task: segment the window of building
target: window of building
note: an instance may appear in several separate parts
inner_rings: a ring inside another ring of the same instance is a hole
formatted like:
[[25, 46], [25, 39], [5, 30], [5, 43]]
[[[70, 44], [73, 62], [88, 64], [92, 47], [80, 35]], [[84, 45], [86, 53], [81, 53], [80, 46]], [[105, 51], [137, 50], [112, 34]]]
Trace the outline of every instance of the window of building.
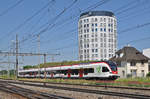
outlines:
[[100, 38], [100, 41], [103, 42], [103, 38]]
[[101, 47], [103, 47], [103, 43], [101, 43]]
[[82, 20], [80, 20], [80, 23], [82, 23]]
[[113, 32], [113, 29], [111, 29], [111, 32]]
[[102, 17], [101, 19], [100, 17], [100, 21], [103, 21]]
[[111, 24], [112, 29], [113, 28], [113, 24]]
[[110, 18], [108, 18], [108, 22], [110, 22]]
[[141, 61], [141, 65], [144, 65], [144, 61]]
[[136, 62], [130, 62], [130, 66], [136, 66]]
[[113, 19], [111, 19], [111, 22], [113, 22]]
[[89, 29], [87, 29], [87, 32], [89, 32]]
[[87, 22], [89, 22], [89, 19], [87, 19]]
[[89, 27], [89, 24], [87, 24], [87, 27]]
[[106, 22], [106, 18], [104, 18], [104, 22]]
[[82, 34], [82, 30], [81, 28], [81, 32]]
[[99, 41], [97, 40], [99, 39], [95, 38], [95, 42]]
[[94, 26], [93, 22], [92, 25], [93, 26]]
[[101, 27], [100, 29], [101, 33], [103, 30]]
[[80, 55], [80, 59], [82, 60], [83, 59], [83, 55]]
[[98, 49], [95, 49], [95, 52], [98, 52]]
[[84, 30], [84, 33], [86, 33], [86, 30]]
[[98, 54], [95, 54], [96, 59], [98, 56]]
[[100, 25], [101, 28], [103, 26], [101, 22]]
[[95, 21], [97, 21], [97, 18], [95, 18]]
[[104, 32], [106, 32], [106, 28], [104, 28]]
[[87, 48], [89, 48], [89, 44], [87, 44]]
[[92, 33], [91, 37], [94, 37], [94, 33]]
[[144, 77], [145, 75], [144, 70], [141, 70], [141, 76]]
[[87, 44], [89, 41], [89, 39], [87, 39]]
[[87, 34], [87, 38], [89, 38], [89, 34]]
[[136, 77], [137, 75], [137, 70], [131, 70], [131, 76]]
[[84, 48], [86, 48], [86, 44], [84, 44]]
[[92, 44], [92, 47], [94, 47], [94, 44]]
[[98, 44], [95, 44], [95, 47], [98, 47]]
[[122, 74], [124, 78], [125, 76], [125, 71], [123, 69]]
[[106, 33], [104, 33], [104, 37], [106, 37]]
[[95, 37], [97, 37], [98, 36], [96, 32]]
[[92, 49], [92, 52], [94, 52], [94, 49]]
[[89, 53], [89, 49], [87, 49], [87, 53]]
[[102, 24], [105, 26], [103, 27], [106, 27], [106, 23]]
[[92, 39], [92, 42], [94, 42], [94, 39]]
[[92, 32], [94, 32], [94, 29], [92, 27]]
[[97, 27], [97, 23], [95, 23], [95, 27]]
[[84, 50], [84, 53], [86, 53], [86, 50]]
[[97, 28], [95, 28], [95, 32], [97, 32]]

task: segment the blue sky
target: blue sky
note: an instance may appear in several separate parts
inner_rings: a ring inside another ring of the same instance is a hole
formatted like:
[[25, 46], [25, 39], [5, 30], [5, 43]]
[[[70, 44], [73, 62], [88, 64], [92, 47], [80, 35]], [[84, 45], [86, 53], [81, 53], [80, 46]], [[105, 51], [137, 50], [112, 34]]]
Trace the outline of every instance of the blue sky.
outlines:
[[[103, 10], [112, 11], [115, 15], [117, 19], [117, 23], [118, 27], [117, 26], [118, 36], [118, 49], [119, 49], [128, 44], [129, 41], [139, 40], [143, 38], [150, 37], [149, 29], [150, 31], [150, 25], [141, 26], [150, 22], [150, 0], [75, 0], [60, 0], [22, 0], [16, 7], [11, 7], [21, 0], [1, 0], [0, 3], [0, 46], [0, 50], [5, 51], [9, 51], [13, 47], [13, 43], [15, 39], [16, 34], [18, 34], [19, 40], [27, 39], [26, 41], [19, 43], [19, 52], [31, 52], [35, 53], [38, 51], [38, 47], [37, 36], [32, 36], [39, 33], [43, 30], [50, 24], [55, 26], [49, 28], [46, 32], [42, 32], [40, 36], [41, 43], [40, 46], [40, 53], [60, 53], [60, 56], [56, 56], [54, 61], [73, 60], [78, 60], [78, 38], [77, 25], [80, 14], [83, 12], [91, 10]], [[141, 51], [146, 48], [150, 48], [150, 39], [146, 39], [146, 40], [135, 42], [130, 43], [130, 45], [136, 48]], [[19, 61], [24, 63], [23, 65], [29, 64], [33, 65], [34, 64], [38, 64], [38, 57], [32, 56], [34, 57], [19, 57]], [[95, 6], [91, 9], [87, 9], [90, 5], [98, 4], [103, 1], [107, 1], [105, 3], [96, 7]], [[0, 61], [7, 61], [7, 57], [1, 56]], [[46, 5], [48, 5], [36, 15], [34, 16], [35, 13]], [[52, 61], [50, 56], [48, 56], [47, 59], [48, 62]], [[11, 61], [15, 61], [14, 58], [16, 57], [10, 57]], [[65, 12], [58, 17], [56, 17], [63, 11]], [[43, 61], [43, 57], [41, 57], [41, 64]], [[47, 26], [43, 24], [48, 23]], [[127, 32], [121, 32], [125, 30]], [[39, 27], [43, 26], [43, 28]], [[127, 30], [130, 29], [132, 30]]]

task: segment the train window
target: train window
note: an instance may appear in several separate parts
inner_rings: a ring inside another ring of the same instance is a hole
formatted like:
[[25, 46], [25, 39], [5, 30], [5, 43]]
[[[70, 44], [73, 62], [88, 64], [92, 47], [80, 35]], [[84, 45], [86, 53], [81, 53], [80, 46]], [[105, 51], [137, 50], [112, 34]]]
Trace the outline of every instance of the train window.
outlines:
[[84, 70], [84, 75], [87, 75], [89, 71], [87, 68], [85, 69]]
[[73, 75], [78, 75], [78, 69], [73, 69], [71, 73]]
[[109, 71], [107, 67], [102, 67], [102, 72], [109, 72]]
[[84, 74], [87, 75], [89, 73], [94, 73], [94, 68], [85, 68], [84, 70]]
[[87, 73], [94, 73], [94, 68], [89, 68], [88, 70], [90, 71]]

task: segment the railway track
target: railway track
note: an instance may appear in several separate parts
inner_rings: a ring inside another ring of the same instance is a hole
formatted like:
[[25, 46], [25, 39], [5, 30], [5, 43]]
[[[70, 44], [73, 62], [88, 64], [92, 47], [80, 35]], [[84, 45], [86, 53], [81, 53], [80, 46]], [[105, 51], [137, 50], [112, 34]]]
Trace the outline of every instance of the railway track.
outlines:
[[[39, 87], [48, 88], [55, 89], [64, 90], [77, 92], [88, 93], [92, 94], [107, 95], [115, 96], [124, 97], [130, 98], [143, 99], [150, 99], [150, 95], [136, 94], [126, 93], [110, 91], [106, 90], [108, 91], [98, 90], [89, 89], [75, 88], [65, 87], [59, 86], [49, 85], [45, 83], [41, 83], [43, 84], [39, 83], [39, 85], [36, 81], [36, 83], [32, 82], [25, 83], [27, 82], [21, 81], [17, 82], [7, 81], [7, 83], [11, 83], [16, 84], [25, 85]], [[134, 89], [136, 89], [135, 87]], [[143, 88], [142, 90], [144, 90]]]
[[50, 94], [41, 92], [28, 89], [27, 89], [13, 85], [7, 82], [1, 82], [0, 80], [0, 90], [6, 92], [16, 94], [28, 99], [72, 99], [72, 98], [60, 96]]
[[118, 86], [106, 85], [108, 84], [104, 85], [90, 85], [86, 83], [82, 84], [74, 84], [64, 83], [60, 83], [48, 82], [44, 83], [46, 82], [32, 81], [20, 80], [18, 81], [25, 82], [38, 83], [42, 83], [43, 85], [46, 84], [56, 84], [63, 85], [61, 84], [66, 85], [74, 85], [81, 86], [94, 87], [99, 87], [110, 88], [123, 89], [137, 90], [140, 90], [147, 91], [145, 90], [150, 91], [150, 88], [136, 87], [130, 87], [122, 86]]

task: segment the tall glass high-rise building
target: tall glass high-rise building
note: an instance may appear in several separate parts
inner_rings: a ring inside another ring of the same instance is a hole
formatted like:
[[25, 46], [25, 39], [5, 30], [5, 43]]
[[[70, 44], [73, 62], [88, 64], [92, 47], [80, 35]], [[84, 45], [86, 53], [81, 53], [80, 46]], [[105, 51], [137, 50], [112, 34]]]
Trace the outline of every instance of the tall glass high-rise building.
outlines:
[[82, 13], [78, 22], [78, 38], [79, 56], [79, 60], [107, 60], [115, 55], [115, 54], [117, 47], [117, 23], [116, 18], [112, 12], [106, 11], [91, 11], [83, 13]]

